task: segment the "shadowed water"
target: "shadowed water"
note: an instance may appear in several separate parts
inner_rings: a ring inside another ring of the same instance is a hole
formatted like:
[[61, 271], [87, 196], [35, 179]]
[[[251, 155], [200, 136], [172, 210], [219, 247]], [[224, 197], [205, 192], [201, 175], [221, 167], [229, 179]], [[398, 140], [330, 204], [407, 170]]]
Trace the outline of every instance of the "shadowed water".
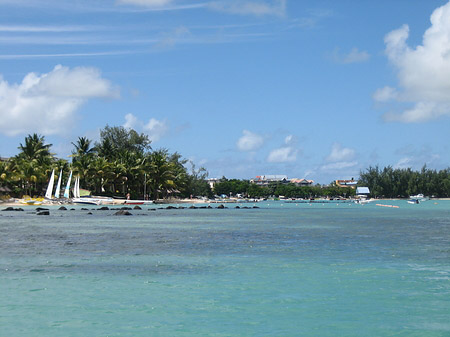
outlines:
[[410, 205], [403, 201], [395, 201], [399, 209], [384, 208], [373, 205], [331, 204], [259, 203], [260, 209], [229, 209], [133, 210], [130, 217], [114, 217], [114, 211], [84, 210], [60, 211], [51, 206], [50, 216], [37, 216], [30, 206], [23, 212], [0, 212], [0, 290], [3, 296], [0, 306], [0, 325], [5, 336], [142, 336], [292, 336], [305, 335], [328, 336], [449, 336], [448, 312], [450, 296], [450, 202], [444, 201]]

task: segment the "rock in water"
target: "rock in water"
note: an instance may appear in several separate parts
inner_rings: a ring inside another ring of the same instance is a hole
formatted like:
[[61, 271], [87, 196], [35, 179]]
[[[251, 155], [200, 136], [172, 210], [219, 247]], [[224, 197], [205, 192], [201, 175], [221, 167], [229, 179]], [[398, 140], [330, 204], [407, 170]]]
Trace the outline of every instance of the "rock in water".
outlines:
[[122, 215], [128, 215], [126, 216], [132, 215], [131, 213], [126, 210], [120, 210], [115, 213], [113, 214], [117, 216]]
[[50, 212], [47, 210], [43, 210], [45, 211], [41, 211], [36, 214], [38, 215], [50, 215]]

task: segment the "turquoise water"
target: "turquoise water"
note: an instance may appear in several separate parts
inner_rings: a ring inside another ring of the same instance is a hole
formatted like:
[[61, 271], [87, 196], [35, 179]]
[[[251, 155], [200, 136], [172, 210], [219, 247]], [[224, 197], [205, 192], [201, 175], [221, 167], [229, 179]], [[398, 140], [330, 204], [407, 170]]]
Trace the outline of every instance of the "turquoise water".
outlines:
[[415, 206], [402, 201], [385, 202], [401, 207], [397, 209], [366, 205], [342, 204], [301, 204], [278, 202], [258, 203], [259, 209], [212, 209], [156, 210], [133, 210], [131, 217], [114, 217], [112, 211], [85, 210], [61, 211], [51, 206], [51, 216], [36, 216], [33, 207], [23, 207], [25, 212], [0, 212], [0, 336], [450, 336], [450, 201], [428, 201]]

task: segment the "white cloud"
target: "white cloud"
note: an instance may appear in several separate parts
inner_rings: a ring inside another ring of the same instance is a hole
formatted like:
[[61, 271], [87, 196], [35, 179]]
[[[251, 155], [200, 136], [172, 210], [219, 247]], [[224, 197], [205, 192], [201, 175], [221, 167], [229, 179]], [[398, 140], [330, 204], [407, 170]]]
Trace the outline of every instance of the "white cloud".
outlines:
[[285, 137], [285, 144], [288, 145], [294, 144], [296, 141], [295, 137], [293, 135], [289, 135]]
[[78, 67], [72, 69], [58, 65], [51, 72], [41, 75], [34, 73], [27, 74], [20, 84], [10, 84], [0, 76], [0, 132], [9, 136], [34, 132], [41, 133], [47, 135], [64, 133], [68, 126], [73, 124], [76, 118], [76, 112], [89, 98], [118, 97], [118, 92], [109, 81], [102, 78], [99, 70], [94, 68]]
[[384, 114], [383, 119], [389, 122], [402, 122], [406, 123], [423, 122], [430, 120], [439, 118], [439, 117], [450, 113], [450, 104], [439, 104], [435, 102], [418, 102], [410, 109], [404, 110], [401, 114], [389, 112]]
[[[138, 127], [140, 123], [137, 118], [133, 114], [129, 113], [125, 115], [125, 119], [126, 121], [124, 125], [122, 126], [128, 129], [134, 129]], [[141, 127], [143, 126], [141, 125], [140, 125]]]
[[273, 163], [277, 163], [292, 162], [296, 160], [297, 156], [297, 150], [290, 146], [283, 146], [285, 147], [278, 148], [271, 151], [267, 159], [267, 161]]
[[118, 0], [117, 3], [122, 4], [128, 4], [141, 6], [150, 7], [162, 7], [168, 5], [172, 3], [172, 0]]
[[350, 52], [345, 54], [340, 54], [339, 49], [335, 49], [333, 53], [333, 57], [336, 62], [346, 64], [355, 63], [359, 63], [367, 61], [370, 57], [370, 55], [365, 51], [360, 51], [358, 48], [354, 47]]
[[[432, 120], [444, 115], [450, 115], [450, 9], [450, 1], [447, 4], [436, 9], [431, 16], [431, 25], [424, 34], [422, 44], [414, 48], [409, 47], [406, 42], [409, 35], [409, 28], [406, 24], [385, 36], [386, 54], [389, 60], [396, 67], [399, 87], [397, 95], [381, 97], [411, 104], [414, 106], [399, 113], [391, 113], [383, 115], [386, 121], [396, 121], [408, 123]], [[380, 97], [380, 89], [374, 95], [375, 99]]]
[[229, 0], [225, 1], [214, 1], [208, 4], [208, 7], [213, 10], [218, 11], [224, 12], [232, 14], [247, 15], [251, 15], [262, 16], [267, 15], [284, 16], [286, 11], [286, 4], [287, 0], [258, 1], [254, 0], [253, 1], [237, 0]]
[[322, 166], [321, 169], [323, 171], [335, 171], [339, 170], [348, 169], [354, 167], [358, 164], [356, 161], [347, 162], [343, 161], [344, 162], [339, 162], [327, 164]]
[[341, 162], [348, 161], [352, 160], [355, 156], [355, 150], [350, 148], [346, 148], [342, 147], [342, 145], [338, 143], [334, 143], [331, 148], [331, 152], [327, 158], [326, 159], [327, 161], [332, 162]]
[[267, 161], [273, 163], [279, 163], [292, 162], [296, 161], [299, 150], [296, 148], [297, 140], [294, 135], [287, 135], [284, 140], [284, 145], [276, 149], [272, 150], [267, 158]]
[[354, 160], [357, 152], [353, 149], [344, 147], [339, 143], [336, 142], [332, 145], [330, 153], [326, 158], [327, 163], [321, 166], [320, 169], [321, 171], [330, 172], [345, 170], [346, 172], [349, 169], [353, 168], [358, 165], [358, 162]]
[[378, 102], [386, 102], [397, 98], [397, 90], [394, 88], [387, 86], [386, 87], [378, 89], [377, 89], [373, 95], [373, 99]]
[[168, 33], [163, 34], [161, 38], [156, 44], [154, 48], [159, 49], [164, 49], [173, 47], [177, 43], [181, 41], [191, 34], [189, 30], [185, 27], [181, 26]]
[[59, 32], [69, 32], [86, 31], [88, 27], [78, 26], [34, 26], [6, 25], [0, 25], [0, 32], [12, 32], [17, 33], [17, 32], [21, 33], [26, 32], [26, 33]]
[[440, 155], [434, 152], [433, 149], [428, 146], [418, 147], [420, 148], [410, 145], [396, 151], [397, 155], [402, 156], [394, 166], [394, 168], [399, 169], [411, 168], [416, 170], [421, 168], [425, 164], [429, 166], [432, 166], [438, 163], [441, 158]]
[[130, 128], [140, 132], [143, 132], [148, 135], [149, 139], [153, 142], [160, 140], [168, 131], [168, 127], [165, 121], [160, 121], [154, 118], [150, 118], [148, 122], [144, 123], [131, 113], [125, 114], [125, 123], [122, 125], [126, 128]]
[[264, 138], [261, 136], [257, 134], [251, 132], [247, 130], [243, 130], [243, 134], [239, 139], [236, 144], [239, 150], [242, 151], [254, 151], [258, 149], [262, 146], [264, 142]]
[[165, 122], [156, 120], [157, 119], [151, 118], [148, 123], [144, 125], [143, 129], [148, 135], [151, 141], [157, 141], [165, 135], [168, 129], [168, 128]]

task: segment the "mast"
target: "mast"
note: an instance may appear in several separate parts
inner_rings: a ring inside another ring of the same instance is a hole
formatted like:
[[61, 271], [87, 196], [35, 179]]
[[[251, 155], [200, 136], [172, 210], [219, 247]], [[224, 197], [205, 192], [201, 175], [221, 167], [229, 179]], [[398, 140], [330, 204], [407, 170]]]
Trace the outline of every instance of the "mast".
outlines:
[[58, 179], [58, 181], [55, 193], [55, 198], [59, 199], [60, 195], [60, 191], [62, 176], [62, 171], [61, 169]]
[[52, 192], [54, 184], [54, 172], [55, 170], [53, 168], [50, 180], [46, 191], [45, 198], [50, 199], [52, 199]]

